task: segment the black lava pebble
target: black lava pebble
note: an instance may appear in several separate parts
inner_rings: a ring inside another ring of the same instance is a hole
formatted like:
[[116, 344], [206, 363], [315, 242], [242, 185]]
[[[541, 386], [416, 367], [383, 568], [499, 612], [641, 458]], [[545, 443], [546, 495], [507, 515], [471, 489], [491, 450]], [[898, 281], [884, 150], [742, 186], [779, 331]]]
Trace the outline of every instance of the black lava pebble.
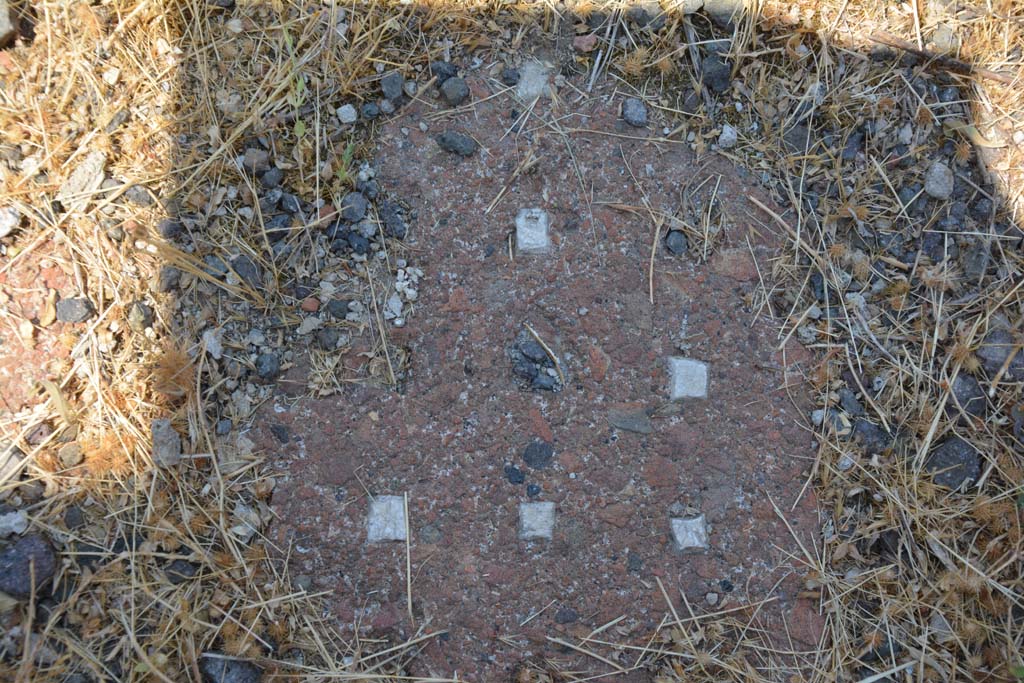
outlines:
[[533, 440], [526, 448], [523, 453], [523, 459], [527, 466], [533, 469], [541, 469], [545, 468], [550, 464], [553, 457], [553, 447], [550, 443], [540, 440]]
[[84, 297], [63, 299], [56, 303], [56, 314], [58, 321], [62, 322], [75, 324], [84, 322], [89, 319], [95, 314], [95, 310], [90, 300]]
[[514, 485], [522, 485], [525, 481], [525, 473], [514, 465], [508, 464], [504, 467], [504, 472], [508, 482]]
[[257, 357], [255, 365], [257, 374], [263, 380], [271, 380], [276, 379], [280, 372], [281, 364], [279, 356], [273, 353], [262, 353]]
[[478, 143], [472, 138], [464, 134], [452, 131], [445, 131], [438, 136], [437, 143], [443, 150], [466, 157], [473, 155], [479, 147]]

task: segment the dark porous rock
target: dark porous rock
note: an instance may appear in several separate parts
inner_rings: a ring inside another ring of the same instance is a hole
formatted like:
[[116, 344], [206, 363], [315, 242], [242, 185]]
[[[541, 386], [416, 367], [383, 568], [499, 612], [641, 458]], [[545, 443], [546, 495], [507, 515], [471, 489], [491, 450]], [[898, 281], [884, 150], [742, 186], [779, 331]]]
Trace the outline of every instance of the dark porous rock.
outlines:
[[518, 84], [520, 79], [520, 72], [516, 69], [508, 67], [502, 68], [501, 76], [501, 80], [504, 85], [511, 87]]
[[262, 174], [260, 178], [261, 184], [266, 188], [270, 189], [277, 188], [282, 182], [284, 174], [283, 170], [275, 166], [273, 166]]
[[445, 151], [465, 157], [471, 156], [479, 149], [479, 144], [470, 136], [454, 131], [446, 131], [437, 136], [437, 144]]
[[676, 230], [672, 230], [666, 235], [665, 242], [665, 247], [672, 255], [684, 255], [688, 250], [688, 242], [687, 238], [683, 232]]
[[390, 200], [386, 200], [380, 205], [379, 212], [380, 217], [384, 224], [385, 234], [396, 239], [404, 239], [408, 231], [408, 226], [403, 216], [403, 212], [399, 204]]
[[209, 254], [203, 257], [203, 270], [213, 278], [222, 279], [227, 275], [229, 269], [224, 260], [214, 254]]
[[67, 529], [72, 530], [80, 528], [85, 525], [86, 521], [85, 516], [80, 506], [76, 505], [71, 505], [65, 509], [63, 520]]
[[1003, 328], [996, 328], [987, 334], [976, 353], [985, 371], [990, 378], [994, 378], [1005, 364], [1008, 368], [1002, 378], [1006, 381], [1018, 381], [1024, 378], [1024, 352], [1016, 350], [1015, 341], [1011, 332]]
[[969, 208], [969, 213], [975, 220], [982, 221], [987, 221], [992, 216], [993, 210], [993, 203], [990, 199], [983, 197], [974, 202]]
[[368, 253], [370, 249], [370, 243], [367, 238], [357, 233], [353, 232], [348, 235], [348, 243], [353, 252], [357, 254], [364, 255]]
[[504, 473], [508, 482], [514, 485], [522, 485], [525, 481], [525, 474], [517, 466], [510, 464], [506, 464], [504, 468]]
[[456, 76], [448, 79], [441, 85], [440, 90], [446, 101], [450, 106], [459, 106], [469, 97], [470, 93], [469, 87], [463, 79]]
[[382, 93], [386, 99], [396, 101], [402, 97], [405, 80], [401, 73], [397, 71], [392, 71], [382, 77], [380, 84]]
[[532, 379], [532, 388], [539, 390], [552, 391], [558, 386], [558, 380], [553, 376], [545, 372], [541, 373], [540, 372]]
[[194, 577], [198, 572], [199, 566], [184, 559], [178, 559], [171, 562], [164, 570], [167, 578], [171, 584], [176, 585], [183, 583]]
[[376, 118], [380, 115], [381, 111], [378, 105], [371, 102], [367, 102], [361, 106], [360, 112], [363, 118], [368, 120], [372, 120]]
[[56, 316], [58, 321], [73, 324], [82, 323], [92, 318], [95, 314], [95, 310], [90, 300], [84, 297], [62, 299], [56, 303]]
[[349, 312], [349, 300], [345, 299], [331, 299], [326, 305], [326, 309], [329, 315], [335, 319], [344, 320]]
[[350, 223], [354, 223], [361, 220], [365, 217], [368, 207], [368, 202], [365, 196], [358, 192], [352, 192], [343, 197], [340, 213], [342, 219]]
[[523, 453], [523, 459], [527, 466], [533, 469], [542, 469], [547, 467], [552, 461], [554, 450], [551, 444], [543, 440], [535, 439], [526, 448]]
[[160, 220], [157, 224], [157, 233], [163, 238], [168, 240], [177, 238], [183, 231], [184, 227], [181, 221], [174, 218], [167, 217]]
[[880, 426], [862, 417], [854, 420], [853, 434], [854, 438], [861, 444], [868, 453], [881, 453], [891, 447], [895, 441], [895, 437]]
[[430, 74], [436, 78], [437, 85], [441, 85], [450, 78], [457, 76], [458, 71], [456, 66], [446, 61], [435, 61], [430, 63]]
[[705, 58], [702, 65], [703, 71], [701, 77], [703, 85], [709, 88], [714, 92], [719, 94], [727, 92], [731, 86], [731, 65], [716, 54], [712, 54]]
[[279, 205], [281, 209], [288, 213], [299, 213], [302, 208], [302, 202], [295, 195], [288, 193], [282, 193]]
[[527, 496], [533, 498], [537, 496], [541, 493], [541, 487], [536, 484], [528, 484], [526, 492]]
[[576, 622], [578, 619], [578, 613], [571, 608], [564, 606], [557, 610], [554, 619], [557, 624], [567, 624]]
[[368, 179], [364, 181], [357, 181], [356, 186], [357, 191], [364, 195], [369, 200], [373, 201], [379, 196], [380, 188], [378, 181], [374, 179]]
[[124, 194], [125, 198], [131, 203], [137, 206], [144, 207], [150, 206], [155, 202], [148, 189], [141, 185], [135, 184], [128, 188]]
[[158, 272], [155, 285], [157, 293], [168, 293], [173, 291], [177, 288], [180, 281], [180, 271], [176, 268], [172, 266], [162, 266]]
[[535, 362], [542, 362], [546, 360], [548, 356], [542, 345], [532, 339], [518, 345], [520, 352], [529, 359]]
[[204, 683], [260, 683], [264, 671], [254, 663], [244, 660], [231, 658], [219, 653], [204, 653], [200, 661], [200, 670], [202, 674]]
[[231, 259], [231, 267], [241, 280], [253, 288], [260, 288], [262, 284], [262, 273], [260, 269], [252, 259], [246, 254], [240, 254]]
[[274, 353], [267, 352], [259, 355], [256, 360], [255, 365], [256, 372], [259, 378], [266, 381], [271, 381], [277, 378], [280, 373], [281, 367], [280, 357]]
[[844, 387], [839, 390], [839, 401], [840, 405], [845, 412], [852, 416], [859, 416], [865, 413], [863, 406], [857, 398], [854, 392], [849, 389]]
[[269, 242], [275, 243], [288, 236], [291, 231], [292, 217], [287, 214], [277, 214], [264, 221], [264, 232]]
[[864, 148], [864, 133], [860, 131], [856, 131], [849, 136], [841, 154], [841, 159], [848, 162], [856, 160], [858, 154], [862, 152]]
[[647, 107], [645, 103], [638, 98], [629, 97], [623, 102], [622, 109], [622, 117], [630, 126], [641, 128], [647, 126]]
[[520, 356], [519, 358], [513, 360], [513, 364], [512, 368], [515, 375], [523, 379], [532, 381], [537, 376], [539, 371], [537, 365], [531, 362], [524, 357]]
[[625, 16], [627, 21], [639, 28], [654, 31], [660, 30], [666, 24], [666, 16], [661, 7], [660, 3], [654, 0], [638, 0], [640, 1], [630, 5], [626, 11]]
[[783, 143], [787, 150], [792, 154], [802, 154], [807, 152], [813, 145], [813, 140], [810, 134], [810, 130], [806, 125], [798, 124], [789, 128], [783, 135]]
[[933, 449], [926, 460], [924, 467], [927, 472], [932, 473], [936, 484], [957, 490], [967, 481], [977, 481], [981, 473], [980, 460], [977, 452], [969, 443], [958, 437], [954, 436], [944, 441]]
[[273, 423], [268, 426], [270, 432], [277, 440], [277, 441], [283, 445], [289, 443], [291, 439], [288, 427], [282, 424]]
[[977, 284], [986, 273], [991, 262], [991, 243], [988, 239], [978, 238], [972, 241], [962, 254], [963, 273], [969, 284]]
[[34, 594], [48, 594], [49, 589], [48, 585], [56, 570], [57, 558], [48, 540], [41, 535], [32, 534], [23, 537], [0, 552], [0, 591], [16, 598], [27, 598]]
[[952, 383], [950, 395], [945, 408], [947, 416], [959, 416], [959, 421], [963, 424], [969, 423], [971, 417], [980, 417], [984, 415], [986, 410], [986, 395], [977, 379], [961, 371]]
[[328, 327], [317, 330], [316, 337], [317, 344], [324, 350], [334, 350], [337, 346], [338, 342], [340, 339], [340, 331], [332, 327]]
[[152, 308], [144, 302], [136, 301], [129, 305], [128, 314], [128, 319], [129, 325], [135, 332], [142, 332], [153, 325], [154, 313]]

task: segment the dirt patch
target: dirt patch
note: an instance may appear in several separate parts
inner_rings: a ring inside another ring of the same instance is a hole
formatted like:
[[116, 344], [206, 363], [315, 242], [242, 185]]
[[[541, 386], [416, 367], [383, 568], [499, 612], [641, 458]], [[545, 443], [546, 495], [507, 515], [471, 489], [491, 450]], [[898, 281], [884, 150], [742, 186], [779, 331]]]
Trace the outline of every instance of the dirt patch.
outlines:
[[[263, 407], [256, 430], [261, 447], [280, 454], [273, 541], [291, 554], [294, 573], [309, 575], [314, 589], [335, 591], [331, 605], [342, 622], [360, 624], [370, 632], [414, 631], [406, 609], [406, 549], [403, 543], [366, 544], [367, 494], [409, 494], [414, 620], [449, 633], [429, 646], [414, 665], [418, 673], [495, 680], [529, 655], [558, 655], [560, 647], [545, 638], [564, 632], [577, 637], [622, 616], [617, 633], [642, 640], [667, 610], [655, 579], [661, 580], [675, 600], [680, 588], [698, 609], [725, 609], [773, 597], [757, 618], [805, 647], [816, 643], [820, 625], [796, 595], [800, 587], [799, 547], [773, 507], [773, 500], [803, 541], [816, 530], [813, 495], [802, 488], [813, 449], [799, 417], [808, 405], [794, 381], [808, 357], [802, 352], [779, 353], [779, 338], [757, 315], [776, 242], [746, 197], [769, 204], [746, 173], [718, 158], [697, 158], [682, 145], [650, 142], [647, 129], [622, 128], [616, 100], [588, 103], [567, 120], [543, 100], [522, 120], [525, 107], [507, 92], [440, 120], [428, 103], [416, 102], [381, 131], [378, 155], [380, 181], [419, 215], [408, 241], [426, 275], [409, 325], [388, 331], [413, 361], [399, 391], [354, 384], [328, 400], [291, 399], [283, 395]], [[560, 359], [565, 385], [559, 392], [526, 389], [513, 375], [509, 348], [529, 325]], [[710, 364], [709, 400], [669, 403], [665, 361], [676, 354]], [[510, 257], [510, 236], [519, 209], [539, 206], [550, 215], [553, 247], [549, 254]], [[530, 500], [555, 502], [558, 513], [551, 542], [517, 540], [518, 504]], [[684, 555], [672, 549], [669, 519], [700, 511], [711, 528], [709, 551]], [[679, 257], [666, 251], [662, 232], [654, 255], [653, 306], [648, 291], [653, 228], [645, 203], [669, 225], [685, 228], [690, 250]], [[445, 129], [471, 134], [482, 148], [467, 160], [442, 150], [434, 138]], [[524, 449], [538, 438], [553, 445], [551, 465], [535, 470], [524, 461]], [[649, 433], [614, 428], [624, 417], [651, 423]], [[502, 88], [496, 82], [471, 82], [477, 101]], [[532, 171], [505, 185], [529, 154], [538, 160]]]

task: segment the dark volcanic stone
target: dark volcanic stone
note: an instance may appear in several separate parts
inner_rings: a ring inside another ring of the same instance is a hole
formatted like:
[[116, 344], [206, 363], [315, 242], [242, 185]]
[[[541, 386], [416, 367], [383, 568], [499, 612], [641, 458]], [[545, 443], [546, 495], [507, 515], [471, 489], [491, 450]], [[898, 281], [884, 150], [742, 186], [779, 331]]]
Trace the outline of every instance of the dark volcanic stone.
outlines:
[[165, 239], [173, 239], [179, 236], [183, 230], [183, 224], [179, 221], [173, 218], [162, 218], [157, 225], [157, 230], [161, 237]]
[[341, 217], [346, 221], [353, 223], [360, 221], [365, 217], [368, 207], [368, 202], [365, 196], [358, 192], [351, 192], [344, 197], [340, 213]]
[[326, 309], [329, 315], [336, 319], [344, 320], [349, 310], [349, 301], [345, 299], [333, 299], [326, 304]]
[[396, 71], [392, 71], [384, 76], [380, 81], [382, 93], [386, 99], [394, 101], [400, 99], [403, 94], [403, 88], [405, 80], [401, 73]]
[[888, 432], [883, 428], [864, 418], [857, 418], [854, 423], [853, 432], [854, 438], [860, 442], [868, 453], [880, 453], [891, 447], [894, 441], [893, 435]]
[[368, 239], [361, 235], [353, 232], [349, 234], [348, 239], [349, 246], [350, 246], [354, 253], [362, 255], [368, 253], [370, 249], [370, 244]]
[[137, 301], [129, 305], [128, 314], [128, 318], [129, 326], [137, 332], [142, 332], [153, 324], [153, 309], [143, 302]]
[[534, 389], [552, 391], [557, 387], [557, 381], [555, 377], [553, 377], [545, 372], [546, 373], [539, 373], [533, 378], [532, 383]]
[[89, 319], [95, 314], [95, 310], [90, 300], [84, 297], [63, 299], [56, 303], [56, 316], [58, 321], [62, 322], [75, 324], [84, 322]]
[[292, 219], [288, 214], [277, 214], [264, 222], [264, 230], [268, 240], [273, 243], [278, 241], [290, 234]]
[[852, 416], [859, 416], [864, 414], [864, 409], [861, 403], [856, 397], [855, 393], [849, 389], [844, 387], [839, 390], [839, 399], [840, 405], [845, 412]]
[[520, 352], [527, 358], [535, 362], [540, 363], [548, 360], [547, 354], [543, 347], [537, 341], [529, 340], [519, 345]]
[[512, 485], [522, 485], [525, 481], [525, 474], [517, 467], [515, 465], [507, 464], [504, 468], [504, 472], [507, 479]]
[[510, 87], [517, 85], [520, 79], [520, 74], [518, 70], [508, 67], [502, 68], [501, 76], [501, 80], [503, 84]]
[[48, 584], [55, 572], [57, 559], [49, 542], [42, 535], [32, 534], [21, 538], [14, 544], [0, 552], [0, 591], [17, 598], [28, 598], [33, 592], [33, 586], [37, 595], [48, 593]]
[[462, 78], [456, 76], [448, 79], [442, 84], [440, 90], [446, 101], [451, 106], [458, 106], [464, 102], [470, 95], [470, 91], [468, 86]]
[[630, 126], [641, 128], [647, 126], [647, 108], [645, 103], [641, 100], [637, 98], [628, 98], [623, 102], [622, 111], [622, 117]]
[[437, 143], [443, 150], [466, 157], [473, 155], [479, 147], [478, 143], [472, 138], [464, 134], [452, 131], [445, 131], [438, 136]]
[[985, 371], [990, 378], [994, 378], [1013, 353], [1003, 378], [1009, 381], [1017, 381], [1024, 378], [1024, 353], [1015, 350], [1015, 343], [1012, 335], [1007, 329], [997, 328], [988, 333], [976, 354], [981, 361]]
[[156, 280], [156, 290], [160, 293], [168, 293], [177, 288], [180, 280], [180, 271], [176, 268], [172, 266], [162, 266], [159, 271]]
[[253, 288], [259, 288], [261, 284], [261, 272], [259, 268], [249, 256], [245, 254], [240, 254], [231, 259], [231, 266], [237, 276]]
[[361, 110], [361, 114], [363, 118], [370, 120], [377, 118], [380, 114], [380, 108], [375, 103], [369, 102], [362, 105]]
[[274, 379], [279, 375], [281, 367], [280, 359], [278, 355], [273, 353], [262, 353], [257, 357], [255, 365], [257, 374], [261, 379], [270, 381]]
[[527, 466], [533, 469], [542, 469], [547, 467], [551, 462], [554, 453], [552, 445], [546, 441], [538, 440], [533, 440], [526, 448], [523, 453], [523, 459]]
[[261, 668], [248, 661], [229, 658], [219, 653], [205, 653], [216, 655], [215, 657], [203, 656], [200, 660], [200, 669], [205, 683], [260, 683], [263, 673]]
[[933, 473], [935, 483], [956, 490], [966, 481], [976, 481], [981, 473], [979, 456], [973, 447], [961, 438], [954, 436], [943, 442], [933, 449], [926, 461], [924, 466], [926, 471]]
[[731, 86], [731, 66], [717, 55], [713, 54], [705, 58], [703, 65], [703, 72], [701, 78], [703, 84], [714, 92], [720, 94], [728, 91]]
[[567, 624], [576, 622], [578, 619], [578, 613], [571, 608], [565, 607], [561, 607], [556, 613], [554, 619], [557, 624]]
[[326, 327], [317, 331], [316, 336], [316, 341], [321, 348], [328, 351], [335, 349], [340, 338], [340, 332], [338, 329], [331, 327]]
[[183, 583], [197, 574], [199, 566], [184, 559], [177, 559], [170, 563], [165, 569], [165, 574], [172, 585], [177, 585]]
[[946, 414], [950, 416], [958, 415], [961, 424], [970, 423], [970, 416], [979, 417], [984, 415], [986, 408], [986, 398], [985, 393], [977, 379], [962, 372], [960, 372], [951, 387], [951, 393], [946, 405]]
[[274, 166], [262, 174], [260, 179], [263, 186], [269, 189], [275, 188], [279, 186], [283, 179], [284, 173], [281, 169]]
[[676, 230], [672, 230], [667, 235], [665, 239], [665, 245], [667, 250], [674, 255], [680, 255], [685, 254], [688, 250], [688, 240], [683, 232]]
[[527, 487], [527, 496], [532, 498], [538, 496], [541, 492], [541, 487], [536, 484], [529, 484]]
[[76, 529], [85, 525], [85, 516], [81, 508], [77, 505], [70, 505], [65, 511], [63, 519], [66, 527], [70, 530]]
[[408, 227], [402, 213], [401, 207], [395, 202], [386, 199], [380, 206], [379, 212], [380, 217], [384, 224], [385, 233], [389, 236], [398, 239], [404, 239], [408, 231]]
[[430, 64], [430, 72], [436, 79], [437, 85], [441, 85], [450, 78], [457, 76], [457, 68], [451, 63], [443, 61], [435, 61]]

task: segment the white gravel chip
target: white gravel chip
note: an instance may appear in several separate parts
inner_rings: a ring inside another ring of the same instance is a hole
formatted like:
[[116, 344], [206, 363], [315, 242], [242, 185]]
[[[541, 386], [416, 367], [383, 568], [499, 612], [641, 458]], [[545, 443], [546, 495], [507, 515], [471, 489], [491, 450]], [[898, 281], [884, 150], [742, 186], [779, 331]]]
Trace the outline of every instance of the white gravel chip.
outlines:
[[523, 540], [552, 539], [555, 519], [555, 502], [531, 502], [519, 504], [519, 538]]
[[405, 502], [403, 496], [388, 495], [374, 497], [370, 503], [367, 528], [367, 542], [374, 543], [388, 541], [406, 541], [406, 531]]
[[671, 519], [671, 528], [674, 544], [677, 550], [697, 552], [708, 549], [708, 531], [705, 516], [701, 514], [693, 517]]
[[28, 527], [28, 518], [24, 511], [19, 510], [0, 515], [0, 538], [6, 538], [14, 534], [20, 535], [26, 531]]
[[550, 220], [548, 214], [541, 208], [521, 208], [518, 213], [515, 220], [516, 230], [516, 243], [517, 251], [522, 254], [540, 254], [547, 253], [551, 246], [549, 231]]
[[670, 382], [670, 398], [674, 401], [690, 398], [696, 398], [703, 399], [708, 397], [708, 369], [706, 363], [691, 359], [679, 357], [672, 357], [668, 359]]
[[719, 146], [723, 149], [730, 149], [736, 145], [738, 141], [738, 132], [734, 127], [728, 124], [725, 124], [722, 129], [718, 141]]
[[355, 107], [351, 104], [344, 104], [336, 110], [337, 115], [342, 124], [347, 124], [355, 123], [358, 119], [358, 113]]

